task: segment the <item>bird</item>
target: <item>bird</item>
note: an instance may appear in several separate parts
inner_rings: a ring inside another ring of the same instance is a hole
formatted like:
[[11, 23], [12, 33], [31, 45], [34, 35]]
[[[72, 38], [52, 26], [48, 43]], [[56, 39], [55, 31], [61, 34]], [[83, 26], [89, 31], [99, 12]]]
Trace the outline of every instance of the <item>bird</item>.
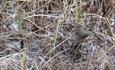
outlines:
[[81, 52], [79, 50], [81, 49], [81, 45], [85, 40], [87, 37], [91, 35], [91, 33], [87, 27], [80, 25], [79, 25], [73, 30], [75, 31], [73, 31], [76, 36], [76, 41], [71, 45], [70, 50], [70, 55], [72, 62], [77, 62], [75, 61], [81, 58]]

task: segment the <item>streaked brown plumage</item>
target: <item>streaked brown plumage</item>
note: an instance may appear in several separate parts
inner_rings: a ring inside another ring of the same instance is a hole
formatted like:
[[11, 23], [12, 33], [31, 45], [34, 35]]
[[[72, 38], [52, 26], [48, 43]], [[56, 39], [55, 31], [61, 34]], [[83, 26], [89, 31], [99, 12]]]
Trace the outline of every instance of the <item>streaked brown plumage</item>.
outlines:
[[81, 50], [81, 47], [80, 47], [83, 41], [84, 43], [85, 39], [92, 33], [88, 30], [88, 28], [80, 25], [79, 26], [78, 25], [74, 31], [77, 39], [76, 42], [74, 42], [70, 49], [70, 53], [72, 61], [75, 62], [77, 62], [75, 61], [81, 58], [81, 52], [78, 50]]

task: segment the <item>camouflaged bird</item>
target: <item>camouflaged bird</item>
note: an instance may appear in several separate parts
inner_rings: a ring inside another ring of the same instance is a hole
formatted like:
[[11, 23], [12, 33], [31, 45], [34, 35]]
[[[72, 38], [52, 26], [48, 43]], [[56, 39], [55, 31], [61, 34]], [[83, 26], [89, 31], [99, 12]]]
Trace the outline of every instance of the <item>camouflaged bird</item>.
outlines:
[[70, 53], [71, 57], [70, 55], [72, 62], [77, 62], [77, 60], [81, 58], [81, 52], [78, 50], [81, 50], [81, 45], [90, 34], [91, 36], [91, 33], [88, 29], [87, 27], [80, 25], [78, 25], [73, 31], [75, 35], [77, 40], [74, 42], [69, 51], [70, 51]]

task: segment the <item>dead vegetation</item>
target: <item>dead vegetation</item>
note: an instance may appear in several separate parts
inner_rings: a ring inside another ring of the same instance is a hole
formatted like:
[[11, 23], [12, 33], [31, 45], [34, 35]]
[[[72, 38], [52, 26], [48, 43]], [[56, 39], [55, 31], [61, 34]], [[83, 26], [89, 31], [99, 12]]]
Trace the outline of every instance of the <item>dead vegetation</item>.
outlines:
[[114, 18], [115, 10], [115, 2], [112, 0], [0, 0], [0, 70], [114, 70], [115, 68], [115, 16]]

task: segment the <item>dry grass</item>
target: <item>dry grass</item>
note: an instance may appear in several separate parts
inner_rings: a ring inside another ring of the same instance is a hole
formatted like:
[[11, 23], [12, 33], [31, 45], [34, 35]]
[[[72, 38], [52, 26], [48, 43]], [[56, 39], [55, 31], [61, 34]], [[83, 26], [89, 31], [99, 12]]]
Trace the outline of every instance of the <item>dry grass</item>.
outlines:
[[115, 34], [114, 13], [115, 3], [111, 0], [101, 0], [103, 1], [97, 0], [0, 0], [0, 70], [114, 70], [115, 68]]

